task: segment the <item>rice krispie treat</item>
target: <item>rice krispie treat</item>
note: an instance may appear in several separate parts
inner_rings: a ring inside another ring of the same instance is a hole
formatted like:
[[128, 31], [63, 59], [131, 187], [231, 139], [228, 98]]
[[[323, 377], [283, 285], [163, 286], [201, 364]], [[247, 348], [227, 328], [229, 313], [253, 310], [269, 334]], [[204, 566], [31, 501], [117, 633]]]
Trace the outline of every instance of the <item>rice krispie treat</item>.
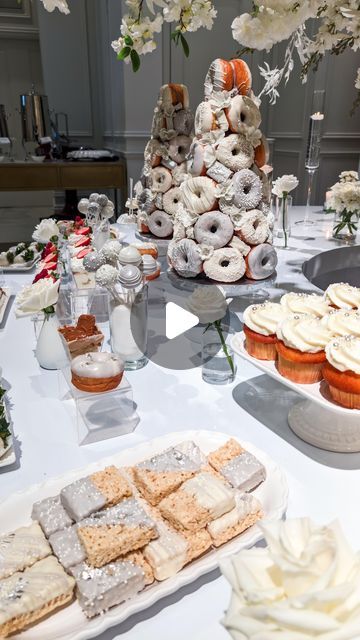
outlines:
[[56, 496], [47, 498], [35, 503], [33, 507], [31, 516], [33, 520], [38, 521], [46, 537], [48, 537], [54, 533], [70, 526], [73, 522], [72, 520], [62, 505], [60, 500], [60, 496]]
[[96, 472], [84, 478], [82, 478], [63, 488], [60, 493], [61, 503], [69, 515], [73, 520], [78, 521], [105, 507], [115, 505], [123, 499], [132, 495], [132, 491], [128, 482], [116, 467], [110, 466], [101, 471]]
[[122, 561], [113, 562], [100, 568], [91, 567], [85, 563], [77, 565], [70, 570], [76, 581], [76, 594], [80, 605], [86, 616], [90, 618], [106, 611], [111, 607], [119, 604], [131, 598], [144, 588], [145, 584], [145, 575], [143, 570], [134, 562], [120, 560]]
[[158, 535], [155, 522], [144, 510], [139, 501], [133, 498], [128, 498], [117, 505], [94, 514], [80, 522], [76, 528], [81, 542], [84, 547], [88, 563], [93, 566], [100, 567], [119, 557], [144, 546]]
[[259, 501], [251, 494], [236, 492], [235, 498], [236, 504], [235, 508], [208, 524], [207, 529], [211, 537], [213, 545], [218, 547], [241, 533], [250, 527], [263, 517], [262, 507]]
[[211, 473], [203, 472], [188, 480], [176, 491], [162, 500], [159, 505], [160, 514], [173, 525], [176, 529], [181, 530], [197, 531], [204, 528], [210, 521], [221, 516], [235, 507], [235, 502], [233, 490], [224, 482]]
[[194, 532], [182, 531], [182, 535], [184, 536], [187, 541], [188, 545], [186, 564], [194, 560], [202, 555], [209, 550], [212, 545], [212, 541], [210, 536], [206, 528]]
[[150, 504], [155, 506], [165, 497], [175, 490], [185, 481], [193, 477], [206, 464], [206, 460], [195, 443], [191, 442], [183, 442], [147, 460], [141, 462], [130, 469], [133, 480], [136, 486], [140, 492]]
[[124, 556], [120, 557], [119, 560], [131, 562], [140, 568], [144, 573], [145, 586], [152, 584], [154, 581], [154, 574], [152, 568], [145, 558], [142, 551], [136, 551], [128, 553]]
[[22, 630], [30, 624], [41, 619], [59, 607], [64, 605], [72, 599], [75, 582], [73, 578], [67, 575], [56, 559], [52, 556], [41, 560], [23, 572], [14, 574], [0, 582], [0, 638], [5, 637], [11, 633]]
[[243, 492], [252, 490], [265, 480], [266, 476], [266, 469], [258, 459], [252, 454], [241, 447], [234, 439], [230, 439], [224, 445], [208, 455], [208, 461], [213, 468], [217, 471], [236, 489]]
[[71, 567], [81, 563], [86, 560], [86, 553], [77, 532], [77, 526], [74, 525], [61, 531], [56, 532], [50, 536], [49, 541], [53, 552], [63, 567], [67, 570]]
[[51, 554], [51, 549], [40, 527], [36, 522], [31, 525], [19, 528], [13, 532], [0, 536], [0, 579], [5, 578], [32, 565], [36, 562]]

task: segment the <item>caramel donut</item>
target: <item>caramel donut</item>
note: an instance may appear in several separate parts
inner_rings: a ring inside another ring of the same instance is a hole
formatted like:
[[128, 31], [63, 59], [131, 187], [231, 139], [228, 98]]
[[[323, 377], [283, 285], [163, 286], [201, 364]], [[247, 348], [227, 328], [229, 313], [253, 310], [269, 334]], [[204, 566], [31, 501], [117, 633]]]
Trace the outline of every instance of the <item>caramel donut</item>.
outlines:
[[246, 277], [256, 280], [265, 279], [274, 273], [277, 265], [277, 255], [275, 249], [269, 244], [260, 244], [252, 248], [245, 259], [246, 263]]
[[234, 230], [233, 225], [229, 217], [225, 214], [218, 211], [214, 211], [202, 214], [195, 224], [194, 229], [195, 240], [200, 244], [210, 245], [217, 249], [224, 247], [230, 241], [233, 236]]
[[180, 187], [173, 187], [163, 195], [163, 208], [171, 217], [175, 216], [179, 209], [179, 206], [181, 206], [182, 200], [182, 192]]
[[177, 133], [177, 134], [189, 136], [192, 134], [194, 123], [194, 117], [191, 111], [186, 109], [182, 109], [174, 113], [173, 119], [174, 129]]
[[228, 168], [233, 171], [237, 171], [248, 168], [253, 164], [254, 154], [254, 150], [252, 145], [242, 134], [231, 134], [220, 141], [216, 150], [216, 156], [217, 160]]
[[234, 59], [230, 61], [233, 74], [233, 88], [236, 88], [239, 94], [243, 95], [247, 95], [251, 91], [252, 79], [251, 72], [246, 62], [240, 59]]
[[266, 242], [270, 231], [269, 225], [265, 216], [258, 210], [254, 209], [244, 214], [243, 219], [238, 225], [238, 229], [236, 232], [245, 243], [252, 245], [258, 245]]
[[261, 169], [264, 165], [268, 163], [269, 157], [269, 146], [267, 140], [263, 134], [259, 145], [255, 149], [254, 161], [257, 167]]
[[151, 214], [148, 219], [148, 223], [149, 231], [154, 235], [161, 238], [165, 238], [171, 236], [173, 229], [173, 224], [171, 219], [169, 215], [163, 211], [158, 210]]
[[225, 109], [225, 113], [229, 124], [229, 127], [232, 132], [239, 133], [243, 132], [248, 127], [253, 127], [257, 129], [261, 122], [261, 117], [260, 112], [257, 106], [249, 97], [238, 95], [231, 99], [231, 106]]
[[210, 258], [204, 262], [203, 268], [206, 276], [213, 280], [226, 283], [227, 282], [235, 282], [244, 276], [246, 266], [245, 261], [240, 252], [235, 249], [228, 247], [219, 249], [216, 249]]
[[234, 197], [233, 199], [234, 205], [241, 209], [245, 209], [247, 210], [256, 208], [260, 202], [262, 197], [262, 186], [259, 177], [251, 171], [247, 169], [243, 169], [235, 174], [232, 179], [232, 183], [234, 192]]
[[211, 106], [209, 102], [201, 102], [198, 106], [195, 115], [195, 135], [200, 136], [211, 131], [219, 128], [216, 117], [212, 110]]
[[185, 239], [170, 244], [168, 250], [168, 258], [170, 264], [179, 275], [185, 278], [193, 278], [203, 271], [203, 264], [197, 249], [197, 245], [193, 240], [185, 238]]
[[184, 207], [192, 213], [197, 214], [201, 214], [214, 209], [217, 203], [216, 190], [216, 183], [209, 178], [200, 176], [200, 177], [191, 178], [182, 183], [181, 187]]
[[164, 167], [159, 166], [152, 169], [151, 174], [151, 185], [152, 191], [164, 193], [170, 189], [172, 182], [172, 177], [170, 171]]
[[205, 98], [209, 98], [214, 92], [225, 91], [230, 91], [233, 87], [233, 69], [229, 61], [218, 58], [211, 62], [210, 66], [205, 78], [204, 89]]
[[170, 140], [168, 151], [170, 158], [178, 164], [180, 164], [185, 160], [190, 148], [191, 141], [189, 137], [184, 135], [179, 135]]
[[192, 144], [190, 148], [190, 154], [191, 158], [188, 162], [188, 170], [190, 174], [194, 177], [198, 177], [206, 174], [206, 167], [204, 163], [204, 146], [199, 141], [195, 139]]
[[186, 86], [182, 84], [169, 83], [164, 85], [160, 88], [160, 92], [159, 97], [161, 103], [165, 105], [171, 105], [175, 106], [180, 103], [183, 109], [189, 109], [189, 99], [188, 90]]

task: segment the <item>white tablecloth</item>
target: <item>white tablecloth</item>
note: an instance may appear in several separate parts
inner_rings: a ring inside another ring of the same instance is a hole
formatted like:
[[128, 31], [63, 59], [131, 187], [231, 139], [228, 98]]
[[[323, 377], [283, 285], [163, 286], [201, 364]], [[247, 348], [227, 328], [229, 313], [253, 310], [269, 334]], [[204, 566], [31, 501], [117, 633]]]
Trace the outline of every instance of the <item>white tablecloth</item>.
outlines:
[[[110, 455], [114, 452], [171, 431], [193, 428], [223, 431], [250, 441], [267, 452], [286, 471], [290, 490], [288, 517], [308, 515], [323, 523], [339, 517], [350, 540], [358, 549], [360, 536], [360, 454], [338, 454], [322, 451], [304, 443], [291, 432], [287, 423], [287, 413], [296, 396], [290, 390], [272, 380], [244, 361], [238, 361], [238, 374], [234, 384], [225, 387], [208, 385], [202, 381], [200, 369], [181, 371], [167, 370], [150, 363], [142, 370], [128, 373], [141, 421], [133, 434], [82, 447], [78, 447], [75, 420], [75, 409], [71, 401], [61, 402], [59, 398], [59, 373], [40, 370], [34, 355], [35, 337], [30, 319], [15, 319], [12, 308], [5, 326], [0, 332], [0, 361], [4, 378], [10, 385], [9, 397], [16, 441], [17, 463], [10, 468], [0, 469], [0, 499], [28, 486]], [[218, 622], [229, 602], [230, 588], [217, 570], [124, 623], [102, 634], [98, 639], [153, 640], [226, 640], [228, 635]], [[279, 250], [279, 263], [276, 283], [270, 289], [271, 297], [278, 299], [285, 291], [314, 289], [301, 273], [302, 262], [322, 250], [339, 246], [331, 237], [331, 219], [314, 211], [315, 227], [294, 226], [289, 250]], [[34, 277], [27, 274], [6, 275], [6, 282], [15, 292]], [[238, 313], [250, 302], [245, 299], [236, 299], [231, 308]], [[293, 220], [303, 216], [302, 208], [294, 208]]]

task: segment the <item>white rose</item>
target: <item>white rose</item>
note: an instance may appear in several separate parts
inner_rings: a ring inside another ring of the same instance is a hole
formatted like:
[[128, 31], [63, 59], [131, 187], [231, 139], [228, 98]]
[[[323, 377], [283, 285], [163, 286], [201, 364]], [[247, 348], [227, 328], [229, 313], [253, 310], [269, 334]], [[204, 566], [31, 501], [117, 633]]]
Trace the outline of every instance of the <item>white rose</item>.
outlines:
[[59, 280], [54, 282], [51, 278], [44, 278], [33, 284], [24, 287], [19, 293], [16, 300], [18, 315], [31, 314], [35, 314], [40, 312], [46, 308], [55, 305], [58, 299], [59, 285]]
[[216, 285], [209, 285], [211, 286], [197, 287], [189, 297], [187, 303], [189, 311], [198, 317], [200, 322], [204, 324], [215, 322], [216, 320], [220, 320], [225, 316], [227, 309], [227, 304], [224, 296]]
[[36, 226], [32, 236], [33, 240], [45, 244], [50, 241], [51, 237], [59, 235], [59, 229], [57, 224], [55, 220], [51, 218], [43, 220]]
[[327, 526], [316, 526], [308, 517], [284, 521], [275, 521], [259, 524], [269, 547], [246, 550], [220, 564], [222, 572], [232, 585], [233, 590], [230, 606], [222, 622], [234, 640], [304, 640], [312, 638], [338, 640], [354, 640], [359, 637], [360, 621], [360, 555], [351, 549], [342, 532], [339, 523], [335, 522]]
[[284, 175], [276, 179], [273, 183], [272, 193], [276, 195], [281, 198], [285, 192], [287, 194], [298, 186], [299, 182], [297, 178], [291, 174], [289, 175]]
[[359, 181], [359, 175], [357, 171], [353, 171], [349, 170], [350, 171], [344, 171], [339, 174], [339, 181], [342, 182], [355, 182]]
[[57, 8], [61, 13], [65, 14], [69, 14], [70, 12], [68, 5], [66, 1], [67, 0], [42, 0], [44, 7], [48, 12], [52, 12]]

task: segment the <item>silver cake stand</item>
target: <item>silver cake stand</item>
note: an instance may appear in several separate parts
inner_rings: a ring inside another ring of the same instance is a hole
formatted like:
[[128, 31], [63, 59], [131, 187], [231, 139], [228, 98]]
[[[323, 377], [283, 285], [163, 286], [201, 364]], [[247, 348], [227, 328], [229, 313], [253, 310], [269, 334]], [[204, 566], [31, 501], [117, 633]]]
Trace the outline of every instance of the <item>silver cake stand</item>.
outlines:
[[219, 286], [227, 298], [244, 297], [258, 301], [268, 299], [270, 295], [266, 289], [273, 287], [277, 275], [276, 271], [268, 278], [264, 280], [252, 280], [244, 278], [234, 283], [224, 283], [211, 280], [201, 274], [195, 278], [184, 278], [179, 276], [173, 269], [169, 268], [164, 275], [175, 288], [191, 293], [199, 286]]

